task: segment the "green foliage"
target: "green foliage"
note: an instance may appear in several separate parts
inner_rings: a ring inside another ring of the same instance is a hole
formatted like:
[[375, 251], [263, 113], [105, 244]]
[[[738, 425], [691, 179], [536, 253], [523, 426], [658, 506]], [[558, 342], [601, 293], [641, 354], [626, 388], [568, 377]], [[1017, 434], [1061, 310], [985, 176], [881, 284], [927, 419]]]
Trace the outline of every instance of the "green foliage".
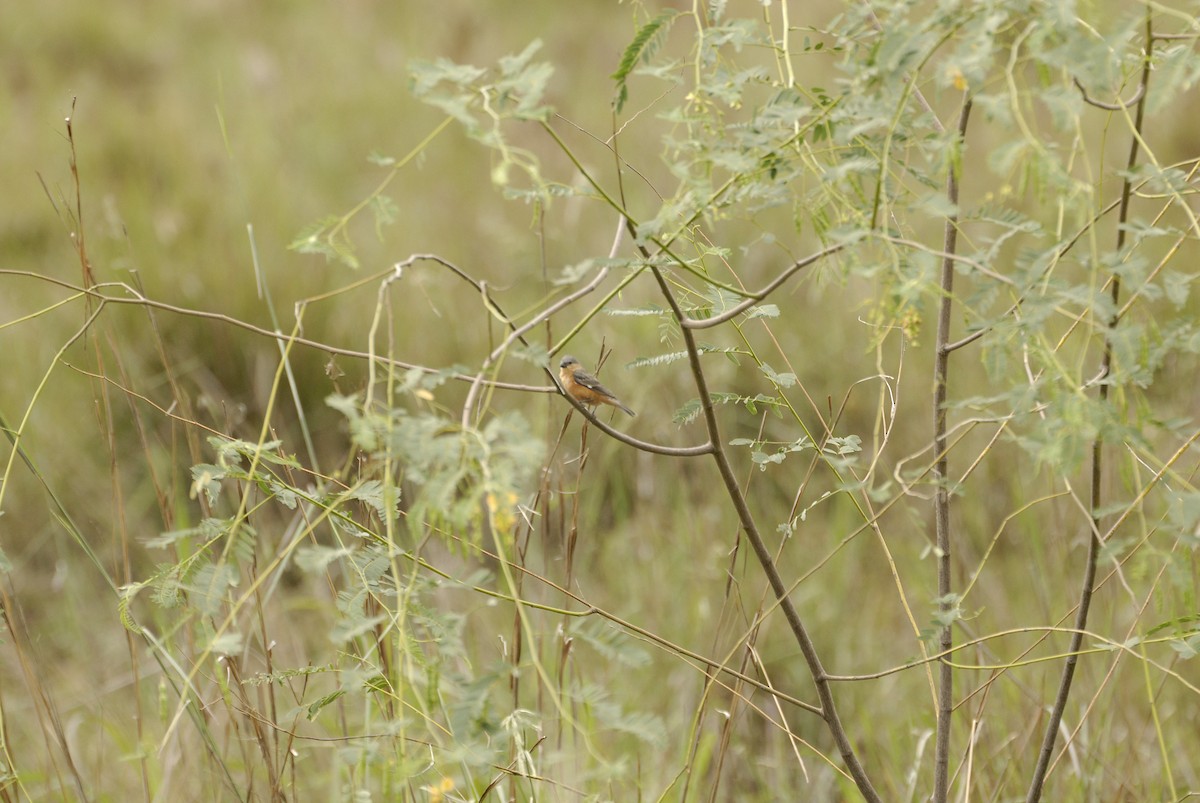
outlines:
[[288, 246], [297, 253], [322, 255], [328, 261], [339, 261], [351, 268], [357, 269], [360, 265], [349, 236], [344, 227], [342, 219], [336, 216], [327, 216], [310, 224], [300, 231]]
[[[403, 480], [419, 489], [412, 501], [407, 519], [414, 538], [418, 538], [428, 525], [456, 533], [479, 533], [484, 503], [496, 504], [498, 499], [511, 505], [527, 491], [529, 481], [541, 459], [542, 445], [530, 436], [527, 420], [517, 412], [503, 414], [489, 421], [482, 429], [465, 429], [441, 415], [430, 413], [411, 414], [400, 408], [382, 411], [363, 409], [354, 397], [329, 397], [328, 404], [346, 415], [354, 441], [376, 460], [399, 466]], [[365, 501], [384, 517], [395, 502], [385, 506], [379, 481], [357, 486], [347, 497]]]
[[547, 63], [534, 61], [533, 57], [542, 46], [536, 39], [519, 54], [502, 57], [492, 70], [456, 64], [444, 58], [431, 61], [414, 60], [410, 65], [411, 89], [416, 97], [440, 109], [463, 125], [468, 136], [495, 151], [498, 158], [492, 169], [491, 178], [499, 186], [508, 186], [510, 171], [515, 168], [526, 174], [538, 190], [543, 186], [535, 157], [529, 152], [510, 143], [504, 131], [505, 121], [545, 121], [552, 110], [542, 102], [554, 68]]
[[744, 446], [749, 447], [752, 461], [764, 472], [770, 464], [782, 464], [789, 454], [799, 453], [812, 448], [812, 444], [805, 435], [796, 440], [786, 443], [774, 442], [770, 443], [743, 438], [734, 439], [730, 441], [730, 446]]
[[[291, 251], [361, 269], [417, 247], [439, 250], [337, 288], [295, 292], [297, 341], [263, 291], [264, 322], [231, 326], [225, 287], [209, 288], [198, 312], [142, 292], [135, 254], [94, 258], [103, 279], [86, 295], [37, 300], [0, 327], [7, 334], [86, 298], [89, 325], [19, 344], [46, 375], [13, 383], [26, 416], [3, 429], [12, 447], [0, 490], [4, 527], [45, 499], [46, 515], [0, 551], [0, 568], [19, 602], [28, 587], [60, 589], [80, 618], [4, 602], [19, 679], [38, 706], [6, 704], [0, 787], [15, 797], [68, 797], [65, 767], [88, 767], [75, 785], [94, 797], [167, 797], [209, 785], [232, 798], [476, 799], [767, 799], [871, 796], [845, 772], [856, 755], [884, 798], [1017, 798], [1031, 778], [1042, 727], [1058, 740], [1044, 799], [1181, 799], [1190, 794], [1195, 685], [1185, 673], [1199, 649], [1195, 556], [1200, 544], [1195, 379], [1200, 358], [1194, 152], [1172, 127], [1200, 76], [1190, 8], [1028, 2], [852, 4], [830, 18], [802, 5], [715, 2], [636, 16], [621, 43], [585, 40], [618, 63], [610, 76], [562, 50], [565, 31], [477, 67], [433, 52], [409, 65], [411, 95], [446, 118], [438, 125], [407, 105], [396, 118], [424, 126], [406, 157], [371, 156], [384, 178], [347, 212], [292, 227]], [[144, 777], [109, 792], [105, 740], [56, 732], [63, 699], [36, 668], [80, 642], [133, 669], [117, 725], [90, 702], [66, 705], [72, 727], [120, 730]], [[631, 436], [619, 441], [567, 409], [543, 376], [563, 352], [614, 354], [601, 376], [639, 415], [600, 419]], [[911, 741], [948, 721], [950, 788], [935, 790], [933, 755]], [[43, 476], [28, 450], [100, 449], [99, 469], [60, 459], [65, 475]], [[82, 232], [122, 228], [116, 197], [79, 221], [62, 214], [83, 257]], [[444, 49], [463, 61], [493, 58], [470, 49], [475, 24], [508, 49], [516, 39], [479, 16]], [[1062, 726], [1043, 722], [1069, 651], [1079, 662]], [[322, 153], [303, 136], [277, 143], [347, 171], [357, 145]], [[454, 191], [448, 161], [484, 172], [500, 192]], [[49, 397], [88, 400], [88, 415], [43, 415]], [[103, 504], [59, 500], [56, 489], [98, 483]], [[146, 322], [125, 338], [113, 311], [137, 304]], [[91, 606], [124, 638], [91, 638]], [[954, 677], [947, 718], [930, 688]], [[36, 741], [57, 752], [41, 764], [19, 746]], [[1082, 591], [1092, 607], [1084, 628], [1071, 627]], [[214, 326], [238, 343], [194, 336], [191, 326]], [[24, 468], [42, 487], [10, 492]], [[80, 437], [75, 418], [100, 427], [102, 439]], [[456, 127], [479, 153], [438, 135]], [[238, 386], [243, 352], [256, 379]], [[61, 270], [42, 289], [65, 294]], [[332, 336], [320, 317], [350, 321]], [[611, 246], [614, 220], [631, 236]]]
[[623, 53], [618, 68], [611, 77], [616, 83], [616, 94], [614, 105], [617, 114], [621, 113], [628, 98], [627, 80], [639, 63], [650, 61], [660, 48], [669, 31], [672, 22], [680, 15], [676, 12], [664, 11], [638, 29], [636, 34]]
[[[1102, 141], [1082, 133], [1098, 113], [1087, 99], [1129, 95], [1145, 59], [1142, 12], [1080, 25], [1073, 7], [1036, 8], [1023, 1], [982, 6], [894, 4], [853, 7], [816, 41], [793, 48], [759, 18], [729, 16], [728, 4], [716, 3], [694, 18], [699, 31], [685, 60], [664, 46], [677, 12], [667, 11], [638, 26], [614, 74], [617, 113], [624, 111], [635, 72], [676, 80], [682, 86], [657, 105], [664, 165], [676, 185], [650, 202], [587, 177], [599, 198], [629, 217], [647, 265], [668, 277], [687, 316], [704, 321], [745, 301], [743, 259], [758, 258], [788, 236], [844, 243], [834, 271], [825, 265], [817, 274], [870, 289], [861, 303], [882, 344], [897, 332], [914, 340], [930, 310], [951, 292], [940, 277], [947, 259], [956, 277], [952, 300], [962, 335], [974, 338], [987, 391], [952, 394], [946, 409], [998, 424], [994, 441], [1015, 443], [1029, 458], [1030, 474], [1066, 484], [1093, 460], [1097, 444], [1121, 444], [1140, 455], [1161, 454], [1164, 432], [1142, 393], [1155, 387], [1169, 365], [1188, 356], [1197, 338], [1189, 315], [1158, 315], [1165, 305], [1182, 312], [1196, 275], [1168, 256], [1196, 237], [1196, 222], [1177, 209], [1189, 189], [1192, 161], [1164, 169], [1152, 158], [1126, 171], [1105, 161]], [[889, 460], [879, 431], [870, 439], [840, 425], [815, 439], [806, 431], [730, 439], [763, 471], [810, 452], [833, 473], [832, 491], [893, 505], [895, 486], [862, 476], [894, 461], [895, 477], [911, 489], [930, 482], [928, 466]], [[710, 379], [709, 403], [757, 417], [768, 408], [782, 427], [800, 416], [789, 397], [811, 381], [812, 369], [774, 369], [750, 326], [792, 327], [796, 313], [775, 298], [754, 306], [693, 352], [753, 358], [771, 392], [760, 391], [742, 377]], [[639, 356], [625, 367], [661, 374], [690, 365], [673, 313], [655, 302], [603, 311], [618, 318], [657, 317], [664, 351]], [[964, 598], [957, 591], [933, 599], [923, 639], [961, 625]], [[969, 97], [986, 127], [1006, 132], [998, 138], [969, 127], [963, 143], [945, 111], [955, 97]], [[835, 59], [840, 75], [830, 84], [790, 80], [801, 53]], [[949, 170], [993, 188], [954, 200], [944, 190]], [[1161, 199], [1160, 210], [1136, 203], [1116, 221], [1113, 200], [1125, 179], [1136, 197]], [[949, 256], [927, 236], [951, 218], [958, 229], [958, 250]], [[1165, 94], [1177, 92], [1195, 79], [1194, 64], [1153, 87]], [[676, 425], [694, 424], [706, 409], [697, 398], [676, 407]], [[1167, 508], [1181, 537], [1196, 527], [1179, 503]], [[1126, 554], [1134, 542], [1109, 533], [1105, 561]], [[1127, 500], [1095, 512], [1095, 517], [1126, 516], [1142, 503]], [[1151, 58], [1165, 66], [1179, 57], [1174, 45], [1158, 43]], [[1114, 106], [1107, 124], [1127, 135], [1132, 117]], [[792, 535], [826, 491], [787, 520]], [[971, 485], [946, 480], [956, 500], [973, 500]], [[767, 229], [754, 246], [742, 245], [746, 229]], [[895, 397], [880, 413], [886, 430], [897, 410]], [[1100, 386], [1121, 391], [1122, 405], [1096, 392]], [[585, 270], [563, 273], [566, 284], [584, 280]], [[824, 342], [819, 350], [837, 358], [838, 344]], [[1096, 375], [1101, 353], [1112, 366]], [[1119, 231], [1120, 247], [1106, 244]]]

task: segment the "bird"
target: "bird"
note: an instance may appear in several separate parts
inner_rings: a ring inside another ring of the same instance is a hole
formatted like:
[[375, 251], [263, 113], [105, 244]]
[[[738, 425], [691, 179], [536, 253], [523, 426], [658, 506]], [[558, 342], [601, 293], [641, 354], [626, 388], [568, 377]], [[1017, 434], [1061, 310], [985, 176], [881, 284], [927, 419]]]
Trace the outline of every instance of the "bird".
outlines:
[[635, 412], [624, 404], [593, 375], [582, 368], [581, 364], [575, 357], [567, 355], [561, 360], [559, 377], [564, 390], [581, 403], [593, 406], [600, 404], [607, 404], [618, 408], [630, 416], [636, 416]]

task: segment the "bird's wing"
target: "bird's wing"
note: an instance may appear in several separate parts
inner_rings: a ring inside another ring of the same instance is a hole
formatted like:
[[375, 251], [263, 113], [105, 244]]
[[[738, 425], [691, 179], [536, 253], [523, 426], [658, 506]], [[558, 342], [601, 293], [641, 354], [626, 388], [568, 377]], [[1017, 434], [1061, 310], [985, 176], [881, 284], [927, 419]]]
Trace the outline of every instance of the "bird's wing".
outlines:
[[576, 383], [605, 396], [613, 397], [612, 393], [600, 383], [598, 379], [583, 369], [578, 369], [574, 371], [573, 376]]

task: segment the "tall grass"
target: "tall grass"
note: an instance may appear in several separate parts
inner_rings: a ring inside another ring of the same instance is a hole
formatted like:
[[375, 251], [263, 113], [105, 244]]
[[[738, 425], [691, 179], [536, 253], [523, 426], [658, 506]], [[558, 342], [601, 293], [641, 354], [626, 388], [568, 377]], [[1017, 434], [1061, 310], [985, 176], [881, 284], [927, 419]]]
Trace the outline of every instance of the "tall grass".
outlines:
[[[86, 91], [47, 151], [22, 134], [46, 190], [4, 238], [0, 335], [9, 346], [0, 417], [7, 441], [0, 498], [5, 640], [0, 656], [2, 799], [774, 800], [1183, 799], [1200, 789], [1194, 752], [1197, 503], [1194, 165], [1176, 133], [1193, 98], [1195, 21], [1183, 8], [1089, 9], [1001, 1], [987, 6], [858, 5], [836, 14], [784, 4], [709, 4], [702, 8], [572, 7], [586, 33], [537, 35], [530, 20], [346, 8], [335, 19], [247, 10], [243, 26], [219, 25], [215, 7], [41, 21], [40, 34], [62, 55], [83, 40], [103, 54], [100, 88], [132, 75], [116, 121], [99, 122]], [[617, 419], [568, 402], [555, 383], [557, 360], [569, 349], [639, 413]], [[210, 135], [197, 134], [154, 67], [214, 96]], [[159, 28], [205, 32], [211, 48], [155, 46]], [[23, 68], [32, 86], [51, 81], [41, 63]], [[291, 78], [303, 66], [313, 98]]]

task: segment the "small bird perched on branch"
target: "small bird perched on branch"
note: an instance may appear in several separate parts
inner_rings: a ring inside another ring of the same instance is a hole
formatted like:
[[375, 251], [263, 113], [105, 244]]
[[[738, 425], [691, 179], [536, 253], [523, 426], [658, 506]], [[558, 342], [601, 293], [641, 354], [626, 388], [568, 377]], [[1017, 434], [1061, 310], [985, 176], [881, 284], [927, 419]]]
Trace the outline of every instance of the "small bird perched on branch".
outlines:
[[564, 390], [581, 403], [593, 406], [604, 404], [616, 407], [631, 416], [636, 416], [635, 412], [621, 402], [614, 394], [601, 384], [595, 376], [584, 370], [576, 357], [565, 355], [560, 363], [559, 377]]

